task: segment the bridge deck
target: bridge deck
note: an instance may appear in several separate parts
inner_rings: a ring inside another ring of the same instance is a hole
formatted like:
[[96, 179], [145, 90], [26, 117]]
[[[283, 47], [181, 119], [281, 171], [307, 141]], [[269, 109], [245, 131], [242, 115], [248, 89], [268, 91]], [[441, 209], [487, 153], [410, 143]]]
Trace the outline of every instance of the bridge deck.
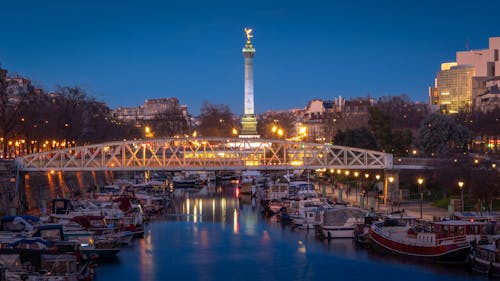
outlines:
[[16, 159], [19, 170], [24, 171], [57, 171], [150, 170], [184, 171], [189, 170], [290, 170], [313, 169], [393, 169], [393, 163], [392, 154], [369, 150], [334, 145], [262, 139], [222, 138], [166, 138], [104, 143], [51, 151], [27, 155]]

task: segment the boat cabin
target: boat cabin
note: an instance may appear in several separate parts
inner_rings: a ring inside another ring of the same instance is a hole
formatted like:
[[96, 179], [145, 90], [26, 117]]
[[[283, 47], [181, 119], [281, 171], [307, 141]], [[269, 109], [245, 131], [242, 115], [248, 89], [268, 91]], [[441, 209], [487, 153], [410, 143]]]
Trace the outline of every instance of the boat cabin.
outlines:
[[287, 198], [289, 195], [289, 185], [286, 183], [276, 183], [271, 185], [270, 184], [267, 194], [267, 199], [269, 200]]
[[317, 193], [316, 193], [314, 185], [312, 183], [304, 181], [291, 181], [289, 185], [289, 194], [290, 198], [299, 197], [299, 196], [303, 198], [317, 197]]
[[72, 205], [70, 200], [68, 199], [57, 198], [52, 200], [52, 214], [67, 214], [74, 209]]
[[434, 223], [434, 230], [436, 234], [436, 239], [448, 238], [460, 236], [464, 236], [467, 241], [478, 240], [481, 238], [481, 235], [486, 235], [488, 232], [488, 223], [484, 222], [473, 221], [455, 220], [451, 220], [449, 221], [442, 221]]

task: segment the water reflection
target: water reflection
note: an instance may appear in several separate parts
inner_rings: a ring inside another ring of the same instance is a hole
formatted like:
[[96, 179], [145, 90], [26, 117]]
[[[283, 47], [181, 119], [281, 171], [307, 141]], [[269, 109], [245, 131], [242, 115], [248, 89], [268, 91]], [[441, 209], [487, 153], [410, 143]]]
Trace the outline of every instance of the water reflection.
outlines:
[[146, 281], [149, 280], [154, 280], [155, 262], [153, 252], [154, 252], [152, 239], [153, 237], [151, 230], [148, 230], [145, 234], [143, 239], [139, 240], [140, 254], [140, 280]]

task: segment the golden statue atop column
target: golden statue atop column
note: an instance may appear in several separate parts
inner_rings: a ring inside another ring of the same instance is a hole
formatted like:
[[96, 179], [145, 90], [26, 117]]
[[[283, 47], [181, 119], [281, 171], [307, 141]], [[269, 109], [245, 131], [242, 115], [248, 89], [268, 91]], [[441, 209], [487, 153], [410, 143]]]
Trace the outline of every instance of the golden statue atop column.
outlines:
[[253, 38], [253, 35], [250, 33], [252, 33], [252, 29], [250, 28], [245, 28], [244, 30], [246, 34], [247, 40], [247, 45], [251, 45], [251, 38]]

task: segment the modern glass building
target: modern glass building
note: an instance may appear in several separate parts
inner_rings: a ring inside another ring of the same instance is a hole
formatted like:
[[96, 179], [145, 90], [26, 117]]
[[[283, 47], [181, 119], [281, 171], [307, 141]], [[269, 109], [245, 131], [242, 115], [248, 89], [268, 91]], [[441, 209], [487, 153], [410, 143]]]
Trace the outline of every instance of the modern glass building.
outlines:
[[467, 65], [450, 66], [449, 64], [442, 64], [442, 70], [437, 73], [436, 85], [439, 97], [439, 110], [445, 114], [456, 113], [462, 110], [470, 111], [472, 109], [473, 93], [473, 78], [475, 75], [475, 70], [473, 66]]

